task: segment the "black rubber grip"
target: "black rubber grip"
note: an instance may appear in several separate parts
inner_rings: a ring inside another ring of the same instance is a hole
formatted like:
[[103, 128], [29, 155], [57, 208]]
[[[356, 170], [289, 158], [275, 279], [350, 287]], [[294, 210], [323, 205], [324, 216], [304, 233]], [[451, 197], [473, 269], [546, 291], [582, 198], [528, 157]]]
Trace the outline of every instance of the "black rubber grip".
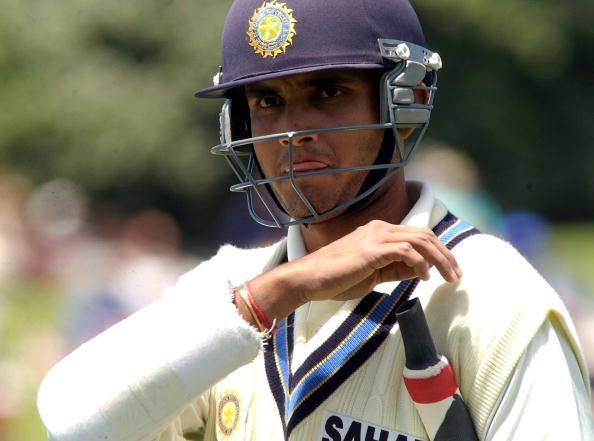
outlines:
[[440, 359], [431, 335], [428, 326], [423, 310], [418, 298], [414, 298], [406, 301], [396, 310], [396, 315], [405, 348], [406, 368], [413, 370], [420, 370], [425, 369], [438, 363]]

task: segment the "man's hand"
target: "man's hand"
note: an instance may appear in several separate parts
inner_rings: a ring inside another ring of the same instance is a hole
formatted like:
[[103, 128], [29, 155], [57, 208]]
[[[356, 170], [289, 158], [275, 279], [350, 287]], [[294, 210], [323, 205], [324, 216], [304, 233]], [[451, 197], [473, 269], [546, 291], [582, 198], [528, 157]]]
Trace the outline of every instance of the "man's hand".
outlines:
[[450, 282], [458, 280], [462, 274], [453, 255], [438, 239], [430, 229], [396, 225], [376, 220], [358, 228], [351, 233], [304, 257], [280, 266], [249, 281], [249, 286], [256, 301], [268, 318], [282, 319], [300, 306], [310, 301], [329, 300], [348, 300], [366, 295], [378, 284], [390, 281], [398, 281], [418, 277], [424, 280], [429, 279], [429, 266], [435, 266], [443, 277]]

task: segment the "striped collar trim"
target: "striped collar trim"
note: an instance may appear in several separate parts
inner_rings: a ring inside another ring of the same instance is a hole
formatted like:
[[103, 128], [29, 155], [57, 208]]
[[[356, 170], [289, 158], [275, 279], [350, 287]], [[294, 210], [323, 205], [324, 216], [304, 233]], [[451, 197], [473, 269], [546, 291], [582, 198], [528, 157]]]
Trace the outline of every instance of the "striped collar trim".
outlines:
[[[374, 291], [364, 297], [352, 312], [327, 340], [311, 353], [293, 375], [291, 365], [293, 346], [293, 313], [279, 324], [279, 332], [266, 344], [264, 356], [268, 381], [279, 411], [287, 439], [294, 428], [310, 414], [357, 370], [366, 362], [385, 340], [396, 322], [395, 311], [402, 302], [410, 297], [419, 283], [419, 278], [400, 282], [389, 296]], [[451, 249], [465, 238], [479, 232], [474, 227], [448, 213], [434, 229], [441, 242]]]

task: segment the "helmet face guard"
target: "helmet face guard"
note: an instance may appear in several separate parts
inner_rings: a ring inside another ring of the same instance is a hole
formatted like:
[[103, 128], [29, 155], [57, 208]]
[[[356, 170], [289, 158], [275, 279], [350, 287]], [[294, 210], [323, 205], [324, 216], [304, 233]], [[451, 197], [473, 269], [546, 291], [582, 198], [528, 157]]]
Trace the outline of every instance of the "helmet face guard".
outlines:
[[[386, 65], [390, 66], [380, 79], [380, 117], [378, 123], [324, 128], [281, 133], [255, 137], [251, 136], [246, 109], [236, 108], [242, 106], [237, 99], [228, 98], [223, 105], [220, 117], [220, 144], [212, 147], [211, 152], [216, 155], [223, 155], [240, 181], [229, 189], [234, 192], [246, 192], [249, 213], [255, 221], [263, 225], [273, 227], [286, 227], [291, 225], [314, 223], [341, 212], [369, 197], [407, 163], [427, 130], [437, 87], [437, 72], [441, 67], [441, 60], [438, 54], [417, 45], [399, 40], [378, 39], [379, 49]], [[316, 170], [304, 172], [295, 172], [294, 165], [295, 137], [343, 131], [347, 137], [351, 131], [375, 130], [392, 131], [398, 153], [391, 161], [345, 168]], [[383, 170], [383, 176], [361, 191], [354, 197], [324, 211], [317, 211], [300, 187], [297, 178], [338, 173], [370, 172], [374, 170]], [[275, 177], [263, 176], [254, 153], [253, 145], [274, 140], [286, 140], [288, 150], [289, 170], [286, 175]], [[309, 214], [299, 217], [293, 217], [282, 208], [272, 188], [279, 181], [287, 181]], [[428, 91], [428, 103], [415, 103], [414, 90]], [[398, 129], [414, 129], [406, 139], [399, 136]], [[429, 85], [422, 85], [424, 81]]]

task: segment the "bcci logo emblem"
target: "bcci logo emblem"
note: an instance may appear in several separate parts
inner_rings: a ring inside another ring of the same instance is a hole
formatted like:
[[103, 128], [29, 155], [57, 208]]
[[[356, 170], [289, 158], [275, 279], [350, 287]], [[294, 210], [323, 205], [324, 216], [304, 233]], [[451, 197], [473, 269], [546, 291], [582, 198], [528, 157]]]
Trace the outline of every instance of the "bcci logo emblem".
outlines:
[[232, 435], [238, 424], [240, 415], [240, 403], [237, 394], [228, 391], [219, 401], [217, 407], [217, 426], [219, 434], [219, 439], [227, 439]]
[[260, 8], [256, 10], [249, 22], [249, 27], [248, 34], [250, 41], [250, 45], [254, 48], [255, 52], [265, 58], [271, 55], [274, 59], [278, 55], [286, 52], [286, 48], [292, 44], [294, 35], [296, 35], [295, 26], [296, 21], [292, 16], [293, 11], [287, 7], [285, 3], [278, 3], [274, 0], [269, 2], [265, 2]]

